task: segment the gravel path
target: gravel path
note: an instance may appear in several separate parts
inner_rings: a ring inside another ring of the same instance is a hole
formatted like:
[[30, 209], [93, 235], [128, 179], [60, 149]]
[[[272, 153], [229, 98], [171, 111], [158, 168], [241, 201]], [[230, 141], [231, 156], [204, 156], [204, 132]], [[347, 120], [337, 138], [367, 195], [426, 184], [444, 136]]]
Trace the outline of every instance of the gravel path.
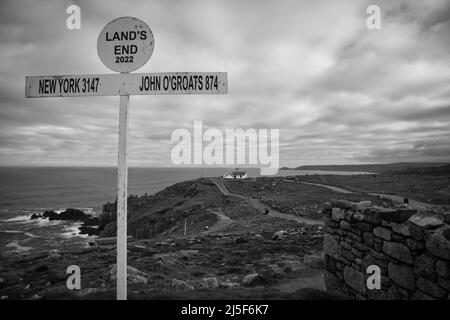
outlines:
[[265, 204], [258, 199], [230, 192], [223, 182], [221, 178], [211, 178], [212, 182], [214, 182], [221, 192], [226, 196], [233, 196], [238, 197], [245, 200], [260, 212], [265, 213], [268, 209], [268, 215], [274, 217], [289, 220], [293, 220], [302, 223], [312, 225], [323, 225], [323, 222], [294, 215], [281, 212]]

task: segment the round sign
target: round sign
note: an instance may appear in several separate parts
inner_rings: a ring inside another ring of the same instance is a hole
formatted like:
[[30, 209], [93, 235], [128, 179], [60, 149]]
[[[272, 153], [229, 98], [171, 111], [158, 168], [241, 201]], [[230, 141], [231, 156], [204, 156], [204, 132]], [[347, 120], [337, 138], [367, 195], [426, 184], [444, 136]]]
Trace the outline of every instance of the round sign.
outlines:
[[145, 65], [153, 53], [154, 45], [154, 40], [152, 32], [146, 23], [134, 17], [120, 17], [107, 24], [100, 33], [97, 42], [97, 49], [99, 57], [106, 67], [117, 72], [130, 72], [138, 69]]

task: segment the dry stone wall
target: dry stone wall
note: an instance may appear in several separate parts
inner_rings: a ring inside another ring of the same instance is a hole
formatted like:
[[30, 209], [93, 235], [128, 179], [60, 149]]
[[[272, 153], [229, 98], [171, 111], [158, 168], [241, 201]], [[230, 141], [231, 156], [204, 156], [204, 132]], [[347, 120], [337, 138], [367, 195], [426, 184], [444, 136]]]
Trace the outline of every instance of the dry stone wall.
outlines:
[[[323, 211], [325, 222], [324, 247], [326, 271], [325, 280], [328, 291], [341, 294], [351, 298], [362, 299], [450, 299], [450, 213], [440, 213], [420, 212], [406, 208], [390, 209], [373, 206], [368, 202], [355, 203], [341, 200], [326, 204]], [[380, 289], [371, 289], [367, 284], [369, 277], [375, 273], [367, 271], [374, 265], [380, 268]]]

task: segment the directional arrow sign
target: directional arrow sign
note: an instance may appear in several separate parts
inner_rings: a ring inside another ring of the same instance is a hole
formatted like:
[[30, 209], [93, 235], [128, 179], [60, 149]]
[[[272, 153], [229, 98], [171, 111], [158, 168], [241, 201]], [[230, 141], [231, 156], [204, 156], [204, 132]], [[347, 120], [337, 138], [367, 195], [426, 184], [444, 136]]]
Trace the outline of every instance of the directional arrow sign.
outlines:
[[157, 73], [135, 74], [128, 73], [118, 74], [76, 75], [32, 76], [26, 77], [25, 90], [26, 98], [49, 97], [101, 96], [132, 95], [162, 95], [185, 94], [227, 94], [227, 73], [223, 72], [174, 72], [172, 73]]

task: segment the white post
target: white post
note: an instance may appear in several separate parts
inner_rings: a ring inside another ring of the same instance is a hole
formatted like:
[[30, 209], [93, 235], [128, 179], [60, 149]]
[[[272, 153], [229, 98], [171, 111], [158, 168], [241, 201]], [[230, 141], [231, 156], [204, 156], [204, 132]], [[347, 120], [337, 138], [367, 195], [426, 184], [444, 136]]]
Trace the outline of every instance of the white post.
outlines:
[[127, 143], [128, 117], [129, 95], [122, 95], [120, 98], [119, 125], [118, 165], [118, 179], [117, 183], [118, 188], [117, 207], [117, 300], [127, 300], [127, 179], [128, 174], [127, 165]]
[[187, 232], [187, 219], [185, 216], [184, 227], [184, 236], [186, 236]]

